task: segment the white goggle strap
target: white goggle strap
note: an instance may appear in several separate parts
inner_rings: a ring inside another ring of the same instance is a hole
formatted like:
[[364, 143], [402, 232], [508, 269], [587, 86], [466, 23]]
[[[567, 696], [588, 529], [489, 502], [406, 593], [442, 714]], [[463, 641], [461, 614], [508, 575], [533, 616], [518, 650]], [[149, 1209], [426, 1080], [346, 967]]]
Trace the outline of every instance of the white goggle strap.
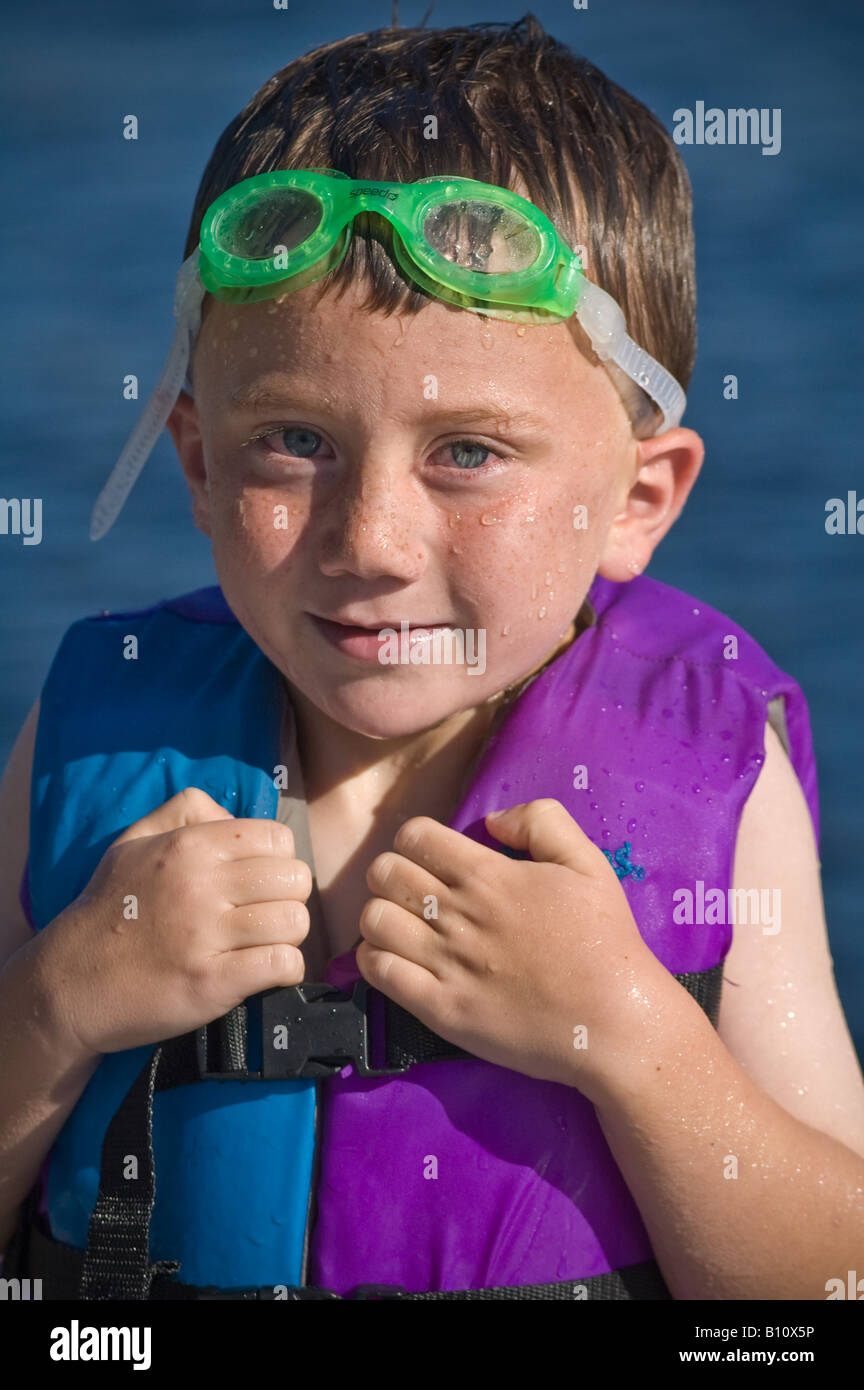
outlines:
[[663, 422], [655, 433], [659, 434], [679, 424], [685, 410], [686, 396], [680, 385], [670, 373], [627, 335], [624, 315], [619, 305], [606, 291], [583, 277], [579, 302], [576, 309], [576, 316], [590, 338], [597, 356], [603, 361], [610, 360], [647, 393], [663, 413]]
[[183, 264], [178, 274], [174, 299], [175, 331], [169, 354], [158, 381], [143, 411], [95, 503], [90, 521], [90, 539], [95, 541], [103, 537], [115, 522], [148, 458], [185, 383], [192, 349], [200, 327], [201, 308], [205, 291], [198, 272], [198, 249]]

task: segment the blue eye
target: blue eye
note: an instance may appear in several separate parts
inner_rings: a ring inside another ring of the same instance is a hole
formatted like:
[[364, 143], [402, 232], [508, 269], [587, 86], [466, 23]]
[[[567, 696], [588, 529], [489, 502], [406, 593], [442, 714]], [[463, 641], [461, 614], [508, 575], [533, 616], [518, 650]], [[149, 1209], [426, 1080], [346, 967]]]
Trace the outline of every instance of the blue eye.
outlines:
[[312, 456], [318, 452], [322, 445], [322, 437], [312, 430], [302, 427], [289, 427], [274, 434], [271, 438], [278, 438], [286, 448], [287, 452], [297, 457], [307, 458]]
[[[486, 447], [474, 442], [467, 441], [458, 441], [448, 446], [451, 451], [456, 467], [467, 471], [482, 466], [490, 455], [491, 451]], [[480, 454], [484, 457], [476, 457]]]

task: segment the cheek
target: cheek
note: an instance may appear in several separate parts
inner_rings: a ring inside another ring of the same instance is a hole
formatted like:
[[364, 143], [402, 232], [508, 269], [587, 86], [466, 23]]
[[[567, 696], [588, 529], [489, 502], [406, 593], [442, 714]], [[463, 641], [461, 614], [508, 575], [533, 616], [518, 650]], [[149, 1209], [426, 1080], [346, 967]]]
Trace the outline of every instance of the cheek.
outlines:
[[300, 499], [286, 495], [285, 491], [242, 483], [234, 484], [224, 478], [211, 488], [214, 555], [218, 564], [220, 558], [235, 565], [241, 563], [269, 571], [286, 560], [295, 547], [308, 521], [308, 504]]
[[584, 598], [598, 564], [602, 538], [596, 489], [586, 498], [586, 489], [570, 485], [562, 488], [524, 487], [511, 496], [465, 515], [451, 527], [448, 536], [448, 568], [457, 589], [491, 616], [500, 617], [514, 632], [536, 623], [537, 619], [568, 620]]

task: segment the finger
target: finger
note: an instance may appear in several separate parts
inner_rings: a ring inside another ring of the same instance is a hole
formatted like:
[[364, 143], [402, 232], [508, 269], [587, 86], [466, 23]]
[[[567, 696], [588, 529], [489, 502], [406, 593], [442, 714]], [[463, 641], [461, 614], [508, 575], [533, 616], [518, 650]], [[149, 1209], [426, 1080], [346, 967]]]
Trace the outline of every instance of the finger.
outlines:
[[222, 950], [244, 950], [256, 946], [277, 945], [283, 942], [297, 947], [306, 937], [310, 929], [310, 919], [308, 911], [304, 904], [291, 900], [260, 902], [250, 906], [235, 907], [222, 914], [219, 920], [223, 938]]
[[191, 825], [170, 833], [185, 836], [185, 847], [217, 860], [226, 862], [252, 858], [296, 859], [294, 836], [289, 827], [269, 818], [230, 818], [205, 824]]
[[282, 853], [295, 858], [294, 836], [289, 827], [271, 818], [236, 818], [200, 788], [190, 786], [134, 823], [118, 836], [114, 843], [182, 830], [207, 827], [201, 838], [202, 846], [216, 845], [221, 858], [238, 858], [265, 854]]
[[289, 986], [302, 982], [305, 975], [305, 960], [298, 947], [284, 942], [224, 952], [219, 959], [218, 977], [224, 988], [225, 993], [239, 1002], [274, 987]]
[[560, 864], [582, 873], [588, 873], [595, 865], [600, 853], [561, 803], [552, 798], [543, 798], [531, 802], [517, 805], [497, 815], [490, 813], [486, 818], [487, 829], [493, 836], [512, 848], [528, 851], [534, 861]]
[[423, 922], [414, 914], [385, 899], [373, 898], [365, 905], [359, 918], [359, 929], [365, 941], [379, 949], [389, 951], [435, 974], [436, 959], [440, 961], [440, 942], [430, 923]]
[[367, 886], [373, 896], [387, 899], [428, 921], [438, 920], [439, 900], [447, 886], [439, 879], [403, 855], [389, 851], [377, 856], [370, 865], [366, 877]]
[[470, 881], [476, 873], [484, 848], [461, 833], [429, 817], [411, 817], [400, 826], [394, 838], [394, 851], [423, 868], [447, 886], [461, 886]]
[[433, 1007], [439, 982], [428, 970], [414, 962], [364, 941], [358, 946], [355, 957], [358, 969], [372, 987], [379, 990], [430, 1028], [433, 1024]]
[[305, 902], [312, 890], [312, 876], [310, 866], [300, 859], [272, 855], [243, 858], [227, 862], [219, 866], [219, 883], [228, 901], [237, 906], [291, 899]]
[[115, 843], [164, 833], [190, 825], [221, 820], [234, 820], [231, 814], [204, 791], [196, 787], [190, 787], [183, 790], [128, 827], [117, 839]]

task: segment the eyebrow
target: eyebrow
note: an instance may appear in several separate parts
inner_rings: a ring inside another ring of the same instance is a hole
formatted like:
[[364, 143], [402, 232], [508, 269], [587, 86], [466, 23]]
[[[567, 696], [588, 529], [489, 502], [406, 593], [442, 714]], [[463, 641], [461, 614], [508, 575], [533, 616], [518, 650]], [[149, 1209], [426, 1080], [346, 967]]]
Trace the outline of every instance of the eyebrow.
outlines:
[[[452, 408], [443, 408], [439, 412], [450, 420], [466, 423], [498, 422], [506, 421], [508, 426], [535, 429], [548, 428], [548, 420], [534, 413], [524, 411], [514, 412], [499, 402], [479, 401], [470, 406], [458, 409]], [[302, 410], [303, 406], [292, 398], [264, 386], [252, 385], [236, 389], [229, 397], [230, 405], [237, 410], [269, 408], [280, 410], [288, 409]]]

